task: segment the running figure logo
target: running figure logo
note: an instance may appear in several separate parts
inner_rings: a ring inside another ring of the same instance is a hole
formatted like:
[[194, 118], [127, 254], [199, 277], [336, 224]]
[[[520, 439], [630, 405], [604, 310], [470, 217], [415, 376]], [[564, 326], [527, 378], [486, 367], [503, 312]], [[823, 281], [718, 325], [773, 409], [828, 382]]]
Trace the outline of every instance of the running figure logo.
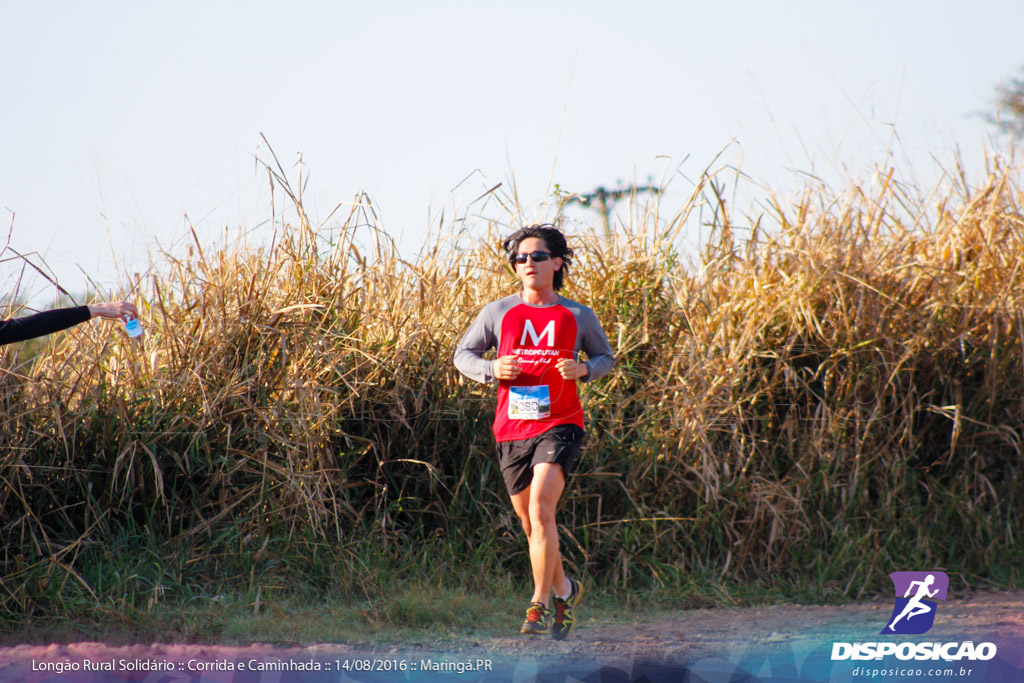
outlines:
[[893, 612], [886, 627], [880, 634], [923, 634], [931, 628], [934, 622], [937, 604], [932, 599], [944, 600], [947, 592], [949, 580], [945, 573], [937, 571], [930, 572], [895, 572], [889, 575], [894, 585], [896, 596]]

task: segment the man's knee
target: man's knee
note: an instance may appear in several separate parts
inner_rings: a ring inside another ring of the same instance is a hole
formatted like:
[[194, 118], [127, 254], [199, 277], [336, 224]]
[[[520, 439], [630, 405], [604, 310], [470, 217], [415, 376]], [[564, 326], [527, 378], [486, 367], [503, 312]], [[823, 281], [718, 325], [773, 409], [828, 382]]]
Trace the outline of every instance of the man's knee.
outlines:
[[527, 516], [520, 516], [519, 519], [524, 532], [527, 537], [531, 536], [532, 530], [532, 524], [530, 518]]
[[541, 527], [549, 527], [554, 525], [556, 505], [544, 500], [531, 501], [529, 509], [529, 523], [534, 526]]

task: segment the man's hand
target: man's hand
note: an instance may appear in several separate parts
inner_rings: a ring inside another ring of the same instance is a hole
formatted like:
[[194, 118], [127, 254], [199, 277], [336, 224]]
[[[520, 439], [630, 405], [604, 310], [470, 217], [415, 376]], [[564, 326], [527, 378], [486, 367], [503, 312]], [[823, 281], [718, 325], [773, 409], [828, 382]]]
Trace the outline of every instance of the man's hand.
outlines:
[[513, 380], [517, 378], [522, 370], [520, 365], [518, 356], [514, 355], [508, 355], [497, 358], [494, 362], [493, 367], [494, 376], [500, 380]]
[[563, 358], [556, 363], [556, 367], [563, 379], [570, 380], [576, 380], [588, 375], [588, 369], [585, 363], [581, 363], [569, 358]]
[[124, 318], [127, 316], [138, 317], [138, 311], [134, 304], [127, 302], [106, 302], [108, 303], [88, 304], [91, 317], [118, 318]]

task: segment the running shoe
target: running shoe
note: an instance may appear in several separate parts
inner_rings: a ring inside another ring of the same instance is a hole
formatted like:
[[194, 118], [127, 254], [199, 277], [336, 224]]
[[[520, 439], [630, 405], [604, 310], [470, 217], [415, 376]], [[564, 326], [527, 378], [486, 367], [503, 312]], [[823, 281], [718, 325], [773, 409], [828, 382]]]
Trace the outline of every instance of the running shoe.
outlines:
[[554, 613], [551, 628], [552, 637], [557, 640], [562, 640], [570, 634], [575, 625], [573, 610], [579, 602], [583, 592], [582, 584], [570, 578], [571, 591], [569, 597], [564, 600], [555, 595], [553, 606]]
[[540, 602], [532, 602], [527, 611], [526, 618], [521, 629], [521, 633], [533, 635], [542, 635], [550, 632], [549, 621], [549, 613], [546, 607]]

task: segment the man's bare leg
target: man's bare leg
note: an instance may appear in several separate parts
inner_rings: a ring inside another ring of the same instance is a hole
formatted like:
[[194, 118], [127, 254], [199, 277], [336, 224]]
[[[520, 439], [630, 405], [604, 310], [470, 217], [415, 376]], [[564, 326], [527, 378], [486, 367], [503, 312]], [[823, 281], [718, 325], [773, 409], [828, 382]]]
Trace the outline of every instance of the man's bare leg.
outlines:
[[564, 476], [561, 466], [556, 463], [539, 463], [534, 466], [532, 483], [528, 488], [511, 497], [514, 509], [520, 520], [529, 542], [529, 548], [534, 581], [534, 593], [531, 602], [539, 602], [548, 607], [550, 593], [553, 587], [557, 593], [564, 595], [570, 591], [570, 585], [565, 575], [559, 551], [558, 531], [555, 516], [557, 505], [565, 484]]

